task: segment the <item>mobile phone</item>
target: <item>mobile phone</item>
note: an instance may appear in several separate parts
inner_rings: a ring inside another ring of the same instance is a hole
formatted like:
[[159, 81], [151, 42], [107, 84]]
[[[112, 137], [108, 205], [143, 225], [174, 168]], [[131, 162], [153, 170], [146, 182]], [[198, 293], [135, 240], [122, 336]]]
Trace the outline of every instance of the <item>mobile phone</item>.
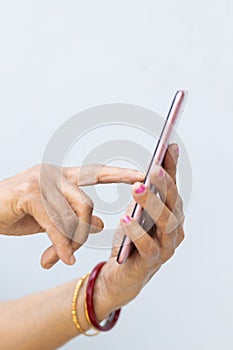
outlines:
[[[150, 182], [150, 172], [154, 165], [161, 165], [163, 161], [166, 152], [171, 138], [175, 127], [183, 111], [186, 101], [188, 95], [187, 91], [183, 90], [178, 90], [174, 97], [166, 119], [160, 136], [155, 148], [152, 158], [145, 177], [144, 184], [148, 186], [149, 189], [155, 193], [157, 192], [155, 187]], [[150, 230], [154, 225], [154, 223], [150, 217], [144, 209], [140, 205], [136, 203], [133, 210], [131, 216], [142, 226], [144, 230], [150, 234]], [[131, 254], [136, 249], [132, 241], [125, 235], [119, 250], [117, 258], [117, 262], [120, 264], [124, 263]]]

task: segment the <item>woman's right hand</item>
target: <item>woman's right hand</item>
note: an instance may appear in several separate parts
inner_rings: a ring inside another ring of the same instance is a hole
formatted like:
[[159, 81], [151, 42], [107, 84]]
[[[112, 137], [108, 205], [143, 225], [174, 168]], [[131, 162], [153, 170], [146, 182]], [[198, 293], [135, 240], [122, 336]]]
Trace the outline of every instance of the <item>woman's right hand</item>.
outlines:
[[[175, 250], [184, 238], [184, 233], [183, 226], [184, 218], [182, 202], [176, 184], [176, 166], [178, 158], [178, 146], [174, 145], [170, 145], [165, 157], [163, 167], [155, 167], [151, 175], [151, 183], [155, 185], [159, 192], [160, 198], [146, 188], [141, 193], [137, 193], [137, 188], [144, 185], [138, 183], [133, 185], [133, 195], [135, 202], [139, 203], [149, 214], [153, 220], [155, 224], [153, 228], [153, 235], [151, 236], [132, 218], [128, 216], [123, 217], [117, 230], [115, 236], [114, 245], [111, 256], [107, 263], [104, 265], [96, 282], [96, 308], [98, 317], [102, 319], [112, 311], [117, 308], [121, 307], [135, 298], [143, 287], [160, 268], [165, 262], [173, 256]], [[116, 262], [116, 259], [122, 239], [125, 233], [134, 243], [137, 248], [124, 264], [120, 265]]]
[[52, 244], [42, 255], [41, 263], [44, 268], [50, 268], [60, 259], [67, 264], [73, 264], [75, 260], [73, 253], [85, 242], [90, 232], [94, 233], [102, 230], [104, 225], [102, 221], [99, 217], [92, 215], [93, 209], [93, 201], [82, 191], [81, 186], [93, 185], [101, 183], [132, 183], [143, 180], [144, 175], [141, 171], [100, 165], [94, 165], [79, 167], [72, 167], [62, 168], [47, 164], [42, 164], [33, 167], [15, 176], [0, 182], [0, 196], [1, 200], [0, 213], [0, 234], [9, 235], [24, 235], [42, 232], [47, 232]]

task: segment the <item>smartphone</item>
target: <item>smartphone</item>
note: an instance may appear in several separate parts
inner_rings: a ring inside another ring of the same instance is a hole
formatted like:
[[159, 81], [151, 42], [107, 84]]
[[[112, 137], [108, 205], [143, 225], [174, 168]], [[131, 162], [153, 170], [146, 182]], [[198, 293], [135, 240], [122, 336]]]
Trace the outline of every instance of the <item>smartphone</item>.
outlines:
[[[150, 172], [154, 165], [161, 165], [163, 161], [166, 152], [171, 138], [175, 127], [183, 111], [186, 101], [188, 95], [187, 91], [183, 90], [178, 90], [174, 97], [166, 119], [160, 136], [155, 148], [150, 164], [147, 171], [144, 183], [149, 189], [155, 193], [157, 193], [156, 188], [150, 182]], [[133, 210], [131, 216], [142, 226], [144, 230], [150, 234], [150, 229], [154, 226], [154, 222], [147, 213], [140, 205], [136, 203]], [[124, 263], [131, 254], [136, 249], [132, 241], [125, 235], [119, 250], [117, 258], [117, 262], [120, 264]]]

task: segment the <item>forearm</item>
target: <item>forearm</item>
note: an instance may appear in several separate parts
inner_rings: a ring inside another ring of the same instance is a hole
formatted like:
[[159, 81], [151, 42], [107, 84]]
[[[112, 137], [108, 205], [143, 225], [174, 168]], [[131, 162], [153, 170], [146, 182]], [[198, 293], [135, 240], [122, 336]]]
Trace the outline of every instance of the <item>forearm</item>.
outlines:
[[[48, 350], [55, 349], [68, 341], [74, 337], [80, 334], [74, 325], [72, 319], [71, 310], [72, 298], [77, 281], [73, 281], [65, 285], [40, 293], [25, 297], [21, 299], [0, 304], [0, 331], [1, 347], [5, 350], [35, 350], [39, 349]], [[95, 300], [96, 312], [99, 319], [103, 319], [110, 311], [104, 301], [104, 294], [101, 290], [101, 286], [97, 283]], [[80, 290], [77, 303], [77, 311], [79, 320], [82, 327], [85, 331], [89, 328], [83, 309], [84, 305], [86, 282]]]

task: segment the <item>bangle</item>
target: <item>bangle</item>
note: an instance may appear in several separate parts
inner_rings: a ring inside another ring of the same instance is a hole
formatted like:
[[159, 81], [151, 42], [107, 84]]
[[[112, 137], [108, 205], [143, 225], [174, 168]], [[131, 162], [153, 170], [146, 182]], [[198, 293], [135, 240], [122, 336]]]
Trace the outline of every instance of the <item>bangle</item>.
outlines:
[[107, 262], [101, 262], [94, 268], [90, 274], [88, 281], [86, 293], [86, 317], [89, 321], [94, 327], [96, 329], [100, 331], [107, 331], [113, 328], [117, 321], [118, 320], [121, 309], [118, 309], [110, 313], [110, 314], [103, 325], [101, 325], [96, 316], [95, 313], [93, 304], [94, 304], [93, 300], [94, 294], [94, 287], [96, 279], [102, 268], [105, 264]]
[[[87, 333], [81, 326], [78, 319], [77, 312], [77, 301], [80, 289], [87, 277], [89, 277], [89, 274], [87, 274], [83, 276], [78, 282], [75, 289], [72, 301], [72, 316], [73, 322], [76, 327], [79, 331], [81, 333], [87, 336], [94, 336], [98, 334], [100, 332], [98, 331], [94, 333]], [[92, 325], [88, 322], [91, 327]]]

